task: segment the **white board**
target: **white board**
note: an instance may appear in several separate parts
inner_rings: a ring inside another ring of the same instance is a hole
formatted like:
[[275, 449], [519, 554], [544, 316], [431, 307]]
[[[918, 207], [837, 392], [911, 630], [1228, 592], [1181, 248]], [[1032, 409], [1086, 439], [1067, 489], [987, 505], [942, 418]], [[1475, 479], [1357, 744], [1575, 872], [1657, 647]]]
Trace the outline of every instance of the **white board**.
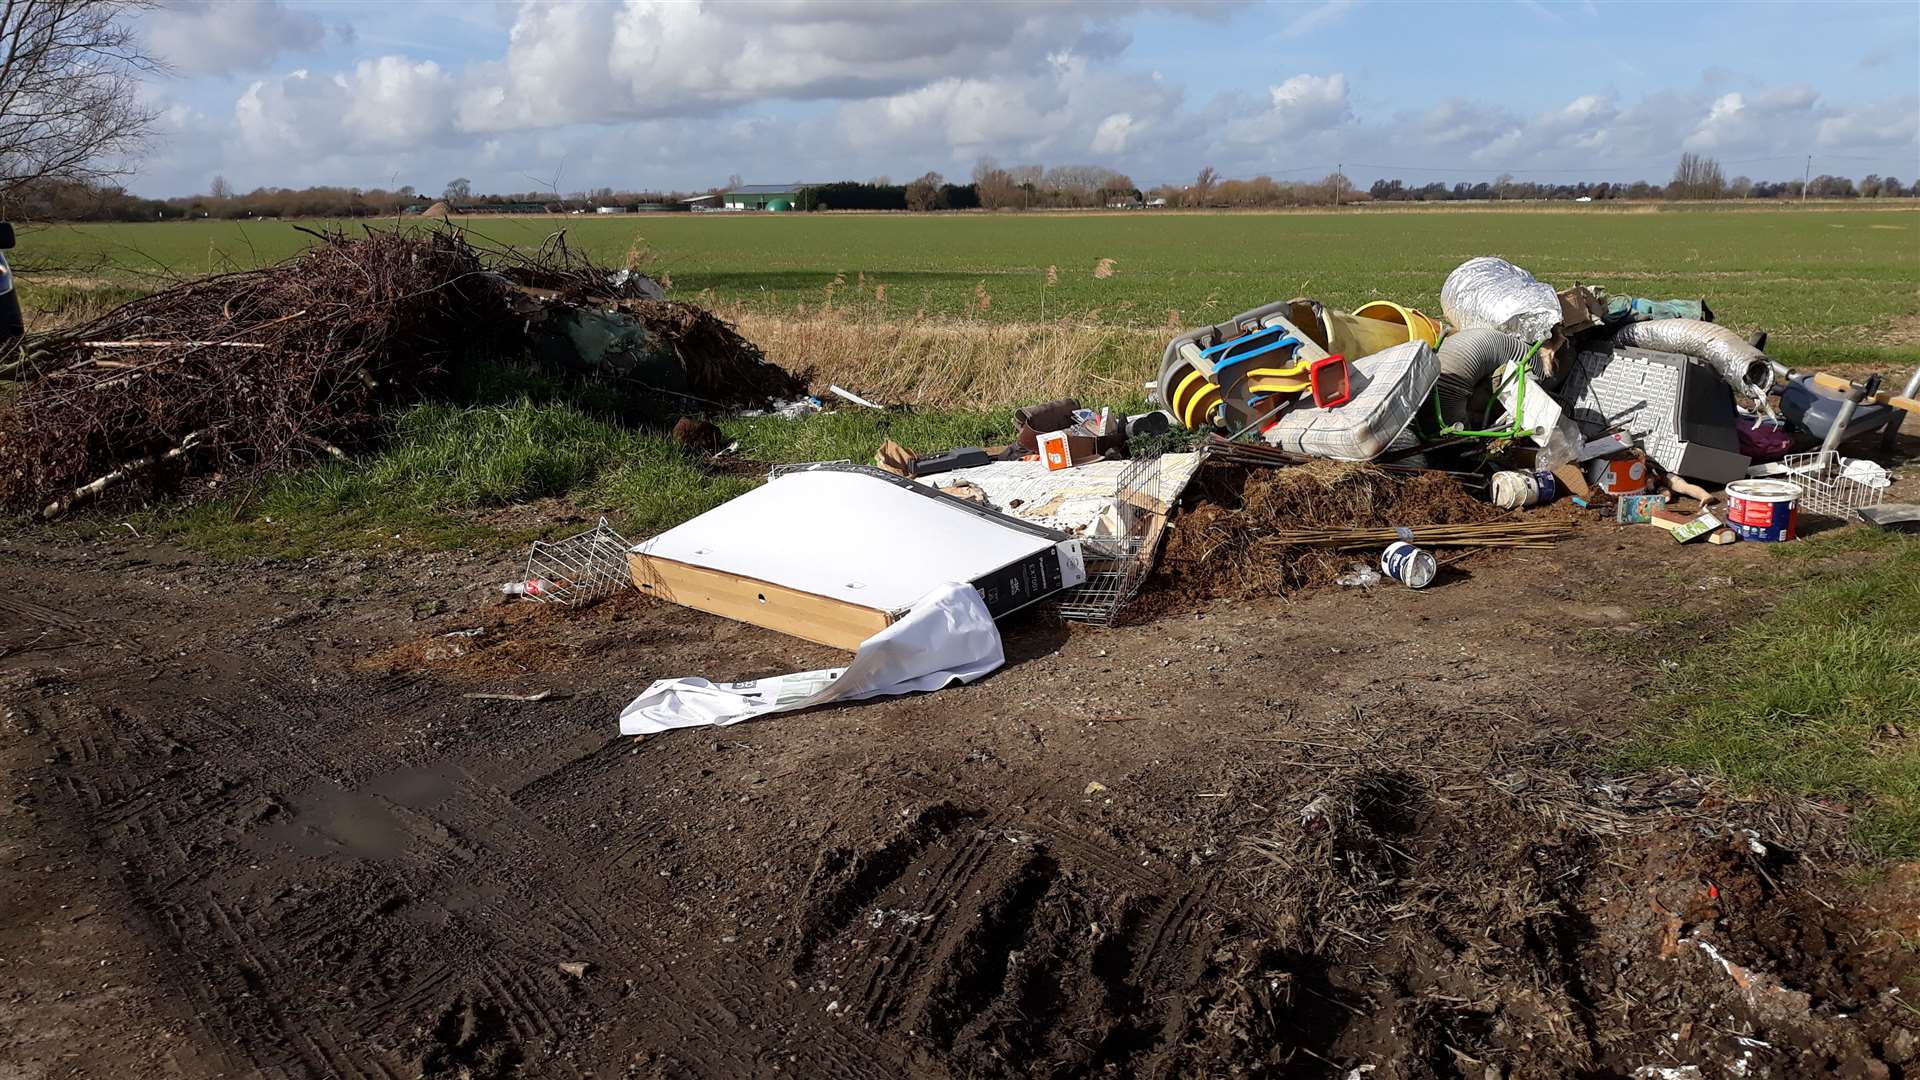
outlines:
[[[902, 611], [940, 584], [971, 581], [1056, 546], [1055, 540], [979, 514], [952, 501], [864, 473], [824, 470], [791, 472], [633, 548], [638, 552], [885, 611]], [[1066, 585], [1084, 581], [1084, 569]]]

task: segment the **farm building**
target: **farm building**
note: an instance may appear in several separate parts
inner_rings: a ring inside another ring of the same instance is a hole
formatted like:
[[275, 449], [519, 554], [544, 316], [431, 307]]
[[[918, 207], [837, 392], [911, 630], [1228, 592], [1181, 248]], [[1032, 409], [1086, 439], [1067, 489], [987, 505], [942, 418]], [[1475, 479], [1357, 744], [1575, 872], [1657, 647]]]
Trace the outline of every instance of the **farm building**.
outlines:
[[746, 185], [732, 189], [725, 193], [725, 208], [733, 210], [791, 211], [800, 205], [800, 192], [808, 185], [796, 184], [780, 185]]

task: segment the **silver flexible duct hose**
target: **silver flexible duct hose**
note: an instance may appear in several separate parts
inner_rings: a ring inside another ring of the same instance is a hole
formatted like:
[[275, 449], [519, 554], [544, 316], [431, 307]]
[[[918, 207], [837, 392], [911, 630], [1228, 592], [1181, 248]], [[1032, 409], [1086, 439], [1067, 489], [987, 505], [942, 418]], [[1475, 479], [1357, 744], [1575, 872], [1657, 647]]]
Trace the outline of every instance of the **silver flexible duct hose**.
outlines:
[[1457, 331], [1444, 337], [1438, 351], [1439, 377], [1434, 391], [1439, 403], [1441, 416], [1446, 423], [1473, 426], [1468, 417], [1470, 402], [1476, 390], [1486, 385], [1491, 377], [1507, 361], [1517, 362], [1525, 357], [1531, 346], [1517, 337], [1497, 330], [1481, 328]]
[[1686, 319], [1665, 319], [1626, 324], [1615, 333], [1614, 344], [1692, 356], [1706, 361], [1735, 392], [1763, 402], [1773, 374], [1773, 365], [1767, 356], [1734, 330], [1721, 325]]

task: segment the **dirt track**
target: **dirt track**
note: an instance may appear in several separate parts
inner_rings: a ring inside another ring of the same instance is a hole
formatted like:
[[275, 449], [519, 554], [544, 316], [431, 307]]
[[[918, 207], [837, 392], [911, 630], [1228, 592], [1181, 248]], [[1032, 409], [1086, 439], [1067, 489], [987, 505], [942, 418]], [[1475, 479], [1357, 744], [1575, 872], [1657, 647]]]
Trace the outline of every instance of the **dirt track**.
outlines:
[[[1112, 632], [1069, 632], [1037, 618], [1009, 628], [1010, 667], [979, 684], [932, 695], [633, 741], [614, 736], [617, 709], [656, 676], [748, 677], [827, 663], [835, 654], [765, 632], [629, 598], [572, 614], [491, 596], [511, 558], [389, 557], [235, 569], [141, 543], [0, 541], [0, 691], [6, 796], [0, 813], [0, 1077], [112, 1076], [265, 1077], [1255, 1075], [1408, 1077], [1627, 1076], [1640, 1066], [1700, 1063], [1704, 1075], [1897, 1077], [1914, 1068], [1913, 958], [1892, 935], [1917, 933], [1904, 870], [1863, 891], [1812, 858], [1822, 823], [1658, 776], [1597, 790], [1586, 742], [1619, 733], [1662, 645], [1636, 616], [1657, 604], [1745, 611], [1758, 548], [1677, 547], [1651, 531], [1599, 527], [1554, 551], [1476, 555], [1433, 591], [1324, 592], [1255, 606], [1225, 604]], [[533, 703], [469, 699], [463, 693], [547, 689], [574, 696]], [[1591, 648], [1595, 638], [1648, 643], [1638, 660]], [[1303, 822], [1300, 811], [1323, 794], [1335, 812]], [[1726, 825], [1760, 826], [1764, 855]]]

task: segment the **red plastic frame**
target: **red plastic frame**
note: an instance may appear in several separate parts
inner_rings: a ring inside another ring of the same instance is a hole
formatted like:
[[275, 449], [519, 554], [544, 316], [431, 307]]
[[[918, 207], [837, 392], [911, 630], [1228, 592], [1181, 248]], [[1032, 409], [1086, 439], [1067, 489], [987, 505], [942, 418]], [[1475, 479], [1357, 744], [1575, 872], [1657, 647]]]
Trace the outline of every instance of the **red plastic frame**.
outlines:
[[[1316, 406], [1324, 408], [1336, 407], [1349, 401], [1352, 397], [1351, 374], [1343, 355], [1337, 354], [1313, 362], [1308, 373], [1312, 396]], [[1328, 385], [1329, 381], [1337, 377], [1337, 386]]]

